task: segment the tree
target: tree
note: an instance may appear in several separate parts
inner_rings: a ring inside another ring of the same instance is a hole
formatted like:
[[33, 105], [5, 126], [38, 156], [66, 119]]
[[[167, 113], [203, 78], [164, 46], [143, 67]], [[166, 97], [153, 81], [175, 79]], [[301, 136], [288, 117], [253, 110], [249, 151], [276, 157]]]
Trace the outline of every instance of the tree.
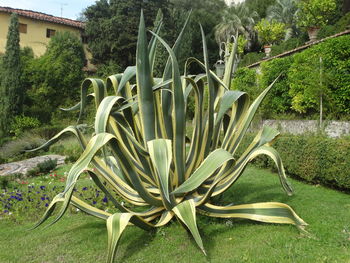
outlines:
[[289, 39], [297, 34], [296, 21], [296, 15], [298, 8], [297, 10], [296, 0], [276, 0], [275, 4], [268, 7], [267, 12], [267, 19], [271, 21], [272, 20], [273, 20], [277, 21], [286, 25], [286, 29], [285, 40]]
[[[191, 10], [192, 10], [188, 26], [184, 34], [183, 39], [178, 57], [180, 68], [182, 72], [185, 61], [188, 57], [194, 57], [198, 59], [203, 60], [202, 48], [201, 43], [202, 42], [199, 24], [201, 24], [206, 35], [210, 63], [213, 65], [217, 59], [218, 47], [214, 39], [214, 28], [221, 16], [221, 12], [226, 6], [223, 0], [194, 0], [190, 1], [184, 0], [171, 0], [168, 9], [168, 15], [164, 14], [163, 19], [163, 26], [160, 34], [171, 46], [175, 43], [177, 36], [181, 30]], [[168, 57], [167, 51], [160, 45], [158, 45], [157, 56], [155, 70], [157, 75], [161, 76], [163, 69]], [[191, 73], [198, 72], [199, 68], [196, 64], [191, 64], [190, 69]], [[212, 10], [216, 10], [216, 12], [212, 12]]]
[[253, 10], [257, 12], [260, 18], [265, 18], [267, 15], [267, 11], [268, 7], [275, 4], [276, 0], [245, 0], [244, 4], [251, 10]]
[[258, 32], [259, 41], [264, 45], [271, 45], [275, 43], [276, 43], [282, 39], [285, 33], [285, 24], [277, 22], [278, 21], [272, 20], [271, 22], [265, 19], [262, 19], [255, 27], [255, 28]]
[[0, 130], [2, 135], [6, 135], [9, 130], [9, 126], [13, 118], [17, 115], [22, 113], [24, 91], [22, 88], [21, 78], [22, 72], [22, 67], [20, 57], [20, 48], [19, 41], [20, 41], [18, 28], [19, 26], [18, 17], [15, 13], [11, 15], [10, 24], [8, 30], [6, 46], [6, 50], [3, 58], [2, 65], [3, 68], [1, 77], [0, 110]]
[[336, 0], [301, 0], [298, 4], [299, 9], [298, 14], [298, 25], [306, 27], [321, 27], [327, 24], [329, 19], [335, 14], [336, 8]]
[[223, 13], [222, 21], [216, 26], [216, 30], [215, 34], [217, 42], [226, 42], [230, 39], [232, 35], [235, 35], [237, 31], [241, 34], [243, 34], [248, 41], [252, 41], [254, 33], [253, 28], [256, 22], [259, 17], [258, 13], [249, 9], [245, 3], [241, 3], [239, 4], [235, 4], [230, 6], [230, 8], [224, 10], [224, 15]]
[[[199, 27], [199, 24], [201, 24], [206, 35], [207, 45], [210, 63], [212, 66], [218, 58], [218, 54], [219, 48], [215, 40], [215, 27], [220, 20], [223, 12], [227, 7], [224, 0], [171, 0], [174, 9], [177, 10], [177, 18], [175, 21], [178, 28], [174, 34], [176, 36], [183, 25], [184, 19], [190, 10], [192, 10], [189, 27], [186, 33], [186, 41], [190, 42], [190, 45], [185, 52], [185, 49], [180, 56], [183, 61], [190, 56], [203, 60], [202, 47], [202, 39]], [[192, 66], [192, 72], [199, 72], [198, 68]]]
[[139, 22], [139, 15], [142, 8], [146, 18], [146, 26], [152, 29], [153, 21], [159, 8], [167, 15], [168, 0], [150, 0], [146, 1], [140, 0], [101, 0], [95, 2], [95, 4], [90, 6], [85, 9], [84, 13], [87, 22], [85, 32], [89, 40], [88, 44], [93, 54], [93, 63], [98, 65], [103, 64], [116, 64], [122, 69], [129, 65], [134, 65], [137, 35], [137, 30]]
[[38, 118], [41, 122], [46, 123], [50, 121], [53, 113], [59, 107], [69, 106], [79, 98], [80, 84], [84, 77], [83, 67], [85, 62], [85, 57], [83, 47], [81, 41], [75, 34], [68, 32], [58, 32], [51, 40], [45, 53], [42, 57], [32, 60], [29, 66], [31, 69], [29, 76], [31, 87], [28, 92], [29, 102], [27, 111], [30, 116]]

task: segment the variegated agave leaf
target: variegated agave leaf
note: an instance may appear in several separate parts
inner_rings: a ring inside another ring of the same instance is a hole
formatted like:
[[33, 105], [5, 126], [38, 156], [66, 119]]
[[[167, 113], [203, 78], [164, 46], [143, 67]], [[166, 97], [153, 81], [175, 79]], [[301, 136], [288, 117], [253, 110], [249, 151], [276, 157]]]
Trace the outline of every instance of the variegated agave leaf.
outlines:
[[[136, 57], [136, 66], [128, 67], [123, 73], [111, 76], [105, 81], [97, 79], [88, 79], [83, 82], [81, 89], [81, 101], [67, 111], [80, 109], [79, 122], [89, 97], [94, 99], [96, 108], [95, 129], [94, 135], [88, 142], [76, 126], [71, 126], [65, 129], [39, 148], [46, 147], [57, 141], [64, 133], [73, 133], [80, 143], [83, 153], [70, 170], [64, 191], [55, 197], [42, 218], [35, 227], [39, 226], [51, 216], [57, 204], [62, 203], [60, 210], [52, 224], [62, 217], [70, 204], [95, 217], [106, 220], [108, 235], [108, 262], [114, 262], [116, 248], [121, 235], [128, 224], [132, 224], [146, 230], [165, 225], [175, 217], [190, 231], [201, 250], [206, 253], [196, 223], [196, 212], [215, 217], [234, 218], [242, 218], [271, 223], [293, 224], [300, 227], [307, 224], [287, 205], [274, 202], [227, 206], [218, 206], [211, 203], [211, 198], [221, 194], [237, 181], [250, 161], [262, 154], [271, 157], [276, 164], [282, 186], [287, 193], [291, 194], [292, 190], [287, 180], [280, 155], [268, 144], [278, 136], [278, 132], [268, 127], [264, 127], [238, 159], [233, 157], [257, 110], [273, 83], [250, 105], [246, 92], [228, 90], [231, 76], [227, 71], [223, 81], [210, 70], [204, 31], [201, 27], [203, 45], [204, 63], [192, 58], [188, 59], [185, 66], [185, 75], [181, 76], [176, 56], [187, 24], [187, 20], [173, 48], [168, 45], [158, 34], [161, 24], [152, 35], [152, 40], [148, 44], [143, 14], [141, 14]], [[100, 210], [75, 197], [73, 189], [80, 176], [84, 171], [88, 172], [94, 182], [108, 197], [113, 203], [116, 209], [111, 213]], [[152, 71], [155, 55], [155, 46], [157, 42], [164, 46], [170, 55], [161, 79], [154, 78]], [[188, 139], [189, 147], [186, 151], [186, 112], [189, 96], [193, 96], [195, 101], [192, 136]], [[205, 73], [194, 76], [186, 74], [189, 63], [197, 63]], [[233, 55], [226, 70], [231, 73]], [[209, 91], [207, 98], [204, 94], [204, 89], [207, 84]], [[136, 83], [129, 82], [136, 75]], [[92, 86], [93, 92], [89, 93]]]

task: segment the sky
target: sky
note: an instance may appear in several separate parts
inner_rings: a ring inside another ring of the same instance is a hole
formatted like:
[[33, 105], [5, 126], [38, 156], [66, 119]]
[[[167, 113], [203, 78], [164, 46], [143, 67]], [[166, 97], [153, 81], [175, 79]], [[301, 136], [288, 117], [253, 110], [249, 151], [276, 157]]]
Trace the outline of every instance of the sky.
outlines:
[[62, 17], [73, 19], [78, 18], [83, 9], [95, 3], [95, 0], [0, 0], [0, 6], [3, 6], [15, 8], [31, 10], [48, 14], [61, 17], [61, 10], [62, 12]]
[[[78, 18], [83, 9], [95, 3], [95, 0], [0, 0], [0, 6], [4, 6], [8, 7], [24, 9], [31, 10], [48, 14], [56, 16], [61, 16], [67, 18], [74, 19]], [[225, 0], [227, 3], [232, 2], [241, 2], [244, 0]]]

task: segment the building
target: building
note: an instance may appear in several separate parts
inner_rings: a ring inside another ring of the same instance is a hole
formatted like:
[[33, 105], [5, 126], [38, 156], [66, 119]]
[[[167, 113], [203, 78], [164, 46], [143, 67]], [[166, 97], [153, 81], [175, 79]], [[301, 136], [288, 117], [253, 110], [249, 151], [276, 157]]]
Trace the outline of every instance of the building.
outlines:
[[90, 71], [94, 71], [95, 67], [89, 62], [92, 56], [90, 52], [88, 51], [86, 43], [86, 37], [84, 37], [84, 23], [79, 21], [54, 16], [29, 10], [25, 10], [6, 7], [0, 7], [0, 54], [5, 52], [7, 37], [7, 33], [10, 21], [10, 17], [12, 13], [17, 13], [19, 18], [20, 46], [23, 47], [27, 46], [32, 48], [35, 56], [40, 56], [44, 54], [51, 37], [55, 35], [56, 32], [68, 31], [73, 33], [80, 37], [83, 43], [85, 53], [87, 60], [87, 64], [84, 70]]

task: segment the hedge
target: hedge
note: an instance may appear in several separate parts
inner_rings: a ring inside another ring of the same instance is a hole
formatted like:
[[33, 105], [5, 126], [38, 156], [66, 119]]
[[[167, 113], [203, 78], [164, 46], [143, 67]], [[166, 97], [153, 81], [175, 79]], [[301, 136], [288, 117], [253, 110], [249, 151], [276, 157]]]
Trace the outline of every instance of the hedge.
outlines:
[[[273, 146], [280, 154], [282, 158], [286, 172], [290, 176], [315, 184], [320, 184], [338, 189], [350, 191], [350, 137], [336, 138], [329, 138], [319, 135], [281, 135], [276, 141]], [[269, 167], [271, 168], [276, 167], [271, 160], [264, 156], [256, 159], [255, 165], [265, 168]], [[252, 141], [253, 136], [248, 134], [242, 142], [241, 151]]]
[[[287, 57], [274, 59], [269, 61], [261, 62], [260, 74], [252, 74], [253, 69], [240, 68], [236, 73], [234, 78], [233, 87], [239, 89], [243, 89], [249, 91], [247, 84], [254, 83], [253, 87], [257, 87], [254, 92], [250, 92], [253, 98], [259, 93], [281, 74], [280, 78], [271, 90], [265, 100], [263, 108], [263, 118], [276, 118], [276, 115], [286, 114], [287, 115], [295, 115], [299, 117], [314, 117], [318, 115], [319, 109], [320, 77], [320, 69], [322, 66], [322, 81], [324, 85], [323, 92], [323, 105], [324, 117], [328, 119], [339, 119], [348, 120], [350, 111], [350, 35], [345, 35], [322, 42], [303, 51]], [[322, 64], [320, 64], [320, 57], [322, 57]], [[254, 79], [255, 75], [257, 76], [255, 81]]]

